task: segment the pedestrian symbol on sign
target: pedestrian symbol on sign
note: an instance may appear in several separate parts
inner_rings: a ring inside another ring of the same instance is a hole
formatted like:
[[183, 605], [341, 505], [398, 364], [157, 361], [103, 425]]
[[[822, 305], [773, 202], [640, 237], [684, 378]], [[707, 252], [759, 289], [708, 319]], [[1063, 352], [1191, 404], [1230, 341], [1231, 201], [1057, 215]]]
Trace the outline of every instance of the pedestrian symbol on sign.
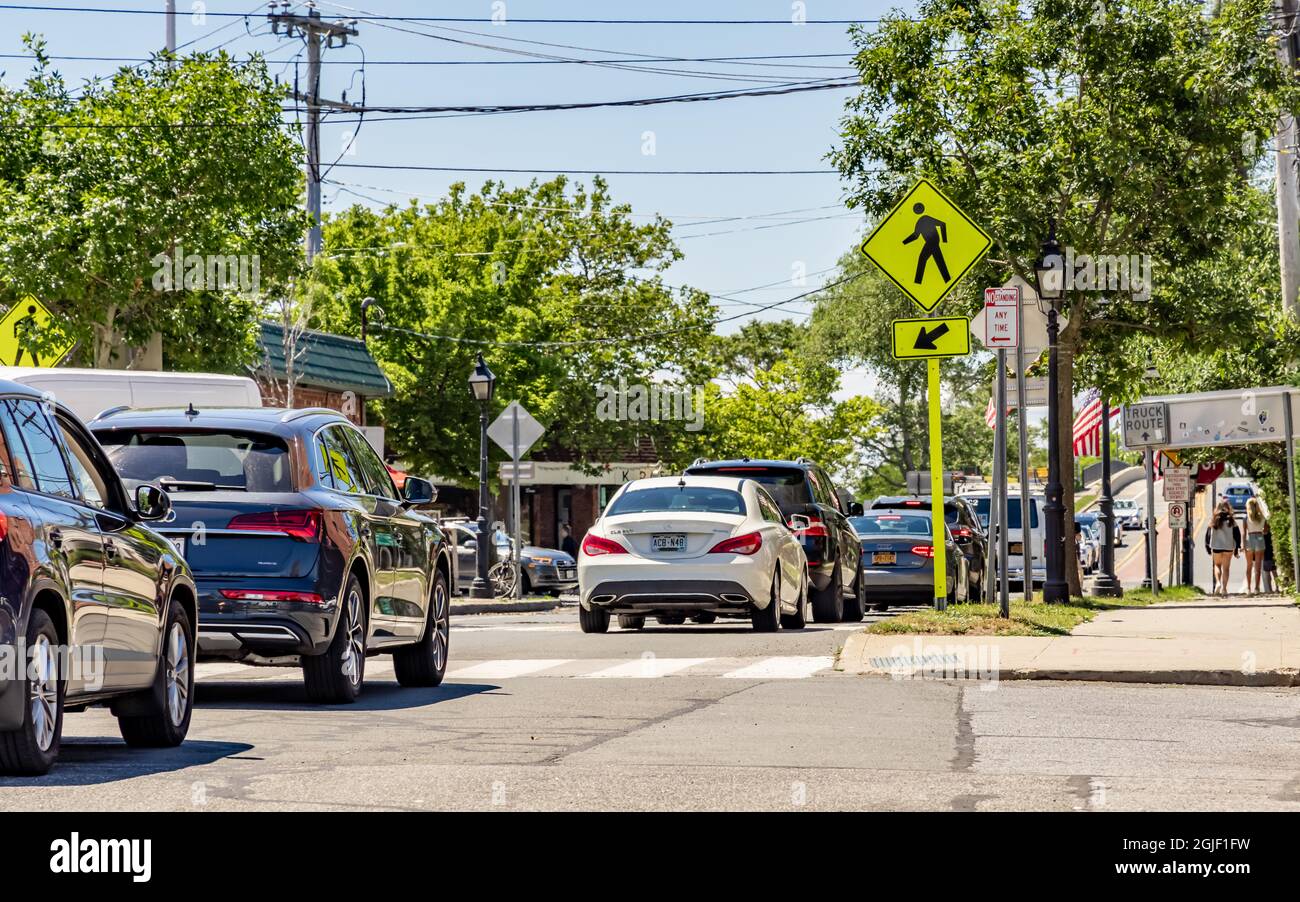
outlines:
[[923, 203], [917, 202], [913, 207], [913, 212], [920, 215], [911, 235], [903, 240], [902, 244], [908, 244], [920, 237], [923, 241], [923, 246], [918, 259], [914, 281], [918, 285], [923, 285], [927, 263], [933, 258], [939, 273], [945, 284], [951, 280], [940, 244], [948, 241], [946, 222], [924, 214], [925, 208]]

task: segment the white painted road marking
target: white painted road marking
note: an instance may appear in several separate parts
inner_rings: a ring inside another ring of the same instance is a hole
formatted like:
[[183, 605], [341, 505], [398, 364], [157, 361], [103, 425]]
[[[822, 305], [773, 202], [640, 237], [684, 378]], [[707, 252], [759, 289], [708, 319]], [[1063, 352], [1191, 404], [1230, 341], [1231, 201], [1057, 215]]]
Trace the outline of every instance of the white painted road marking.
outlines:
[[[648, 679], [668, 677], [687, 677], [771, 680], [803, 679], [833, 668], [832, 656], [799, 656], [680, 658], [648, 656], [633, 658], [563, 659], [496, 659], [453, 664], [447, 675], [447, 680], [502, 680], [526, 677], [615, 679]], [[233, 663], [204, 663], [197, 666], [196, 675], [200, 682], [301, 681], [301, 671], [296, 668], [256, 666]], [[366, 680], [389, 681], [395, 679], [391, 659], [367, 660]]]
[[740, 679], [795, 679], [806, 678], [819, 671], [831, 668], [835, 660], [831, 656], [805, 657], [789, 656], [768, 658], [721, 675], [725, 678]]
[[458, 679], [506, 679], [524, 676], [567, 663], [571, 659], [518, 659], [516, 660], [492, 660], [450, 671], [448, 677]]

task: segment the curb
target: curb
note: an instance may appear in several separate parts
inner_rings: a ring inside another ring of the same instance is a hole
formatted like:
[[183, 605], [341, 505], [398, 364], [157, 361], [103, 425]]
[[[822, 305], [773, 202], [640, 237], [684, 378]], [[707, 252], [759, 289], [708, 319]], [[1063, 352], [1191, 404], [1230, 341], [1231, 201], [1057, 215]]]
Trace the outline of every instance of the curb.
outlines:
[[[1011, 668], [968, 675], [964, 668], [961, 674], [930, 670], [925, 667], [907, 668], [897, 671], [871, 666], [865, 659], [868, 633], [851, 634], [837, 657], [835, 671], [871, 677], [899, 680], [931, 679], [936, 680], [975, 680], [981, 682], [1039, 680], [1179, 685], [1288, 688], [1300, 686], [1300, 670], [1284, 667], [1249, 672], [1229, 668], [1195, 669], [1186, 668], [1155, 670], [1123, 669], [1041, 669], [1029, 667]], [[946, 640], [958, 642], [978, 638], [924, 634], [927, 640]]]
[[512, 613], [545, 612], [561, 607], [564, 602], [560, 599], [544, 599], [546, 600], [526, 601], [494, 602], [489, 601], [467, 602], [453, 602], [450, 607], [450, 615], [496, 613]]

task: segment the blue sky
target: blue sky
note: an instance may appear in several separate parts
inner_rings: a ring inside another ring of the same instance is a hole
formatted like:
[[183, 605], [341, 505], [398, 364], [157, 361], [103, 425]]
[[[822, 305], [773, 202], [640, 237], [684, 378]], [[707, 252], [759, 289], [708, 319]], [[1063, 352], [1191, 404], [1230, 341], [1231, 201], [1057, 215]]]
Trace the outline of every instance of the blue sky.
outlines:
[[[492, 24], [493, 0], [420, 3], [409, 0], [351, 0], [346, 5], [378, 15], [467, 17], [472, 23], [359, 22], [358, 46], [327, 51], [322, 96], [360, 100], [360, 63], [364, 52], [367, 103], [388, 105], [559, 102], [619, 99], [758, 87], [762, 82], [627, 71], [581, 65], [383, 65], [393, 60], [518, 62], [536, 58], [454, 43], [450, 39], [565, 57], [627, 59], [634, 54], [687, 57], [843, 54], [826, 58], [745, 62], [652, 63], [648, 66], [789, 80], [851, 75], [846, 25], [788, 24], [795, 8], [788, 0], [738, 0], [599, 3], [564, 0], [504, 0], [505, 24]], [[345, 163], [557, 169], [828, 169], [824, 156], [833, 146], [847, 89], [796, 95], [650, 107], [365, 123]], [[739, 297], [754, 303], [772, 303], [817, 286], [862, 230], [862, 218], [844, 208], [842, 184], [836, 175], [742, 176], [611, 176], [613, 195], [641, 214], [662, 213], [673, 219], [686, 258], [668, 273], [668, 280], [722, 294], [767, 285]], [[0, 54], [19, 54], [24, 30], [44, 34], [52, 56], [141, 57], [163, 45], [164, 23], [160, 15], [0, 10]], [[268, 34], [264, 4], [210, 0], [205, 21], [195, 22], [191, 0], [177, 0], [177, 43], [205, 50], [222, 44], [238, 55], [261, 50], [269, 59], [288, 61], [303, 44]], [[476, 187], [488, 176], [474, 173], [398, 172], [335, 168], [325, 192], [326, 210], [415, 196], [436, 200], [457, 179]], [[779, 25], [625, 25], [529, 24], [510, 20], [526, 18], [755, 18], [783, 20]], [[872, 18], [890, 9], [886, 3], [810, 0], [804, 5], [809, 19]], [[55, 60], [70, 81], [113, 72], [114, 61]], [[162, 10], [163, 0], [57, 0], [49, 5]], [[343, 151], [352, 123], [326, 126], [321, 143], [327, 160]], [[22, 59], [4, 58], [5, 81], [17, 83], [29, 66]], [[321, 2], [325, 18], [349, 16], [345, 7]], [[753, 309], [730, 301], [721, 303], [724, 316]], [[244, 21], [214, 14], [253, 12], [247, 35]], [[529, 44], [528, 40], [596, 49], [613, 53]], [[835, 68], [776, 68], [771, 62]], [[292, 81], [293, 64], [272, 67]], [[528, 175], [502, 175], [508, 183], [527, 182]], [[808, 275], [806, 285], [791, 284], [800, 270]], [[439, 36], [403, 33], [398, 27]], [[808, 311], [806, 302], [788, 310]]]

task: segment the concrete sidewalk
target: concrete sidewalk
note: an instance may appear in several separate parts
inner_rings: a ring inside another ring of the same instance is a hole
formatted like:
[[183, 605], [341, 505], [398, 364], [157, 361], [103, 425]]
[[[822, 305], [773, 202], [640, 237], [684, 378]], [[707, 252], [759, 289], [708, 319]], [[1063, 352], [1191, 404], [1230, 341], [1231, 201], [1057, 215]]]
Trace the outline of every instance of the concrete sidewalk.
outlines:
[[1251, 597], [1238, 595], [1107, 611], [1067, 635], [1056, 637], [1014, 637], [853, 633], [836, 662], [838, 671], [908, 678], [1040, 679], [1248, 686], [1300, 686], [1300, 609], [1289, 598], [1278, 596]]

